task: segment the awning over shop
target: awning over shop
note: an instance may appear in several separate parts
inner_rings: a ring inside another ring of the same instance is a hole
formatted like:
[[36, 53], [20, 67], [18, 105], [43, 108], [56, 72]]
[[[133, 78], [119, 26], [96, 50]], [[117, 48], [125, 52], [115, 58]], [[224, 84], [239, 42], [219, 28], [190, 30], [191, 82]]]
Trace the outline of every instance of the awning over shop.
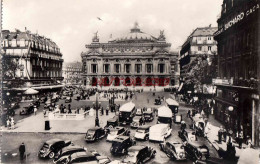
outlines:
[[30, 88], [28, 89], [24, 92], [24, 94], [29, 95], [38, 94], [40, 92], [34, 89]]

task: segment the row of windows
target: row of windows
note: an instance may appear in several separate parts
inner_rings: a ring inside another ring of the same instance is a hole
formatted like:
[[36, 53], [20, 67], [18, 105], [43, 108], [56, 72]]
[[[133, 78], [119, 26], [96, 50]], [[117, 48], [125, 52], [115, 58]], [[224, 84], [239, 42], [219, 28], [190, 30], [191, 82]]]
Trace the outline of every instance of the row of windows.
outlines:
[[62, 75], [61, 71], [35, 71], [32, 73], [32, 77], [62, 77]]
[[[198, 51], [202, 51], [202, 46], [198, 46]], [[212, 46], [211, 48], [211, 46], [207, 46], [207, 50], [210, 51], [211, 51]], [[204, 51], [205, 51], [205, 50], [204, 49]]]
[[62, 64], [61, 63], [53, 62], [55, 63], [51, 62], [47, 62], [46, 60], [34, 59], [32, 59], [32, 65], [35, 66], [33, 65], [48, 67], [61, 68]]
[[[115, 63], [113, 72], [117, 73], [121, 73], [122, 71], [122, 70], [126, 73], [130, 73], [131, 71], [131, 64], [126, 64], [124, 65], [124, 69], [121, 68], [121, 64], [116, 64]], [[157, 71], [157, 72], [161, 73], [165, 73], [166, 72], [165, 68], [165, 64], [158, 64]], [[151, 64], [146, 64], [144, 72], [145, 71], [147, 73], [152, 73], [153, 71], [153, 65]], [[135, 69], [134, 67], [135, 73], [141, 73], [142, 71], [142, 64], [135, 64]], [[109, 64], [104, 64], [103, 67], [103, 71], [104, 73], [108, 73], [111, 72], [111, 69]], [[96, 64], [91, 64], [91, 73], [97, 73], [98, 71], [98, 65]], [[85, 65], [85, 72], [87, 72], [86, 67]]]

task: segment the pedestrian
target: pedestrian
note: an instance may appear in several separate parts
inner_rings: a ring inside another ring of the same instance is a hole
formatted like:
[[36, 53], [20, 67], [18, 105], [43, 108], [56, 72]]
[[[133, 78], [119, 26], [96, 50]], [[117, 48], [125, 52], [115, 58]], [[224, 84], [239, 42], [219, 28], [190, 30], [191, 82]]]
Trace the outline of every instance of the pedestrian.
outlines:
[[242, 148], [243, 138], [243, 131], [239, 132], [237, 132], [237, 138], [240, 150]]
[[101, 109], [101, 115], [104, 115], [104, 110], [102, 106]]
[[184, 131], [186, 127], [186, 125], [185, 121], [181, 121], [181, 131]]
[[190, 108], [187, 113], [187, 118], [190, 118], [190, 112], [191, 114]]
[[15, 126], [14, 127], [15, 124], [14, 119], [15, 118], [11, 117], [11, 122], [10, 120], [11, 124], [11, 129], [13, 130]]
[[223, 127], [221, 125], [220, 128], [218, 132], [218, 142], [221, 143], [222, 143], [222, 139], [223, 131]]
[[251, 136], [247, 136], [247, 140], [246, 145], [247, 143], [248, 148], [252, 148], [252, 141], [250, 137]]
[[108, 115], [109, 111], [109, 106], [107, 105], [106, 111], [106, 115]]
[[37, 111], [37, 107], [35, 105], [34, 107], [34, 115], [36, 115]]
[[24, 156], [24, 154], [26, 150], [24, 143], [23, 143], [19, 146], [20, 160], [23, 160]]

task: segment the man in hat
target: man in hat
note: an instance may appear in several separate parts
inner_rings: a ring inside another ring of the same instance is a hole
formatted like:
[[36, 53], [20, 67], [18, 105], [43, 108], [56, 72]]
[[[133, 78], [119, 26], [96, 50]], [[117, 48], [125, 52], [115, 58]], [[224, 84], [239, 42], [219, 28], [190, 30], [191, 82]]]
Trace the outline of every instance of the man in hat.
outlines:
[[37, 111], [37, 107], [35, 105], [34, 107], [34, 115], [36, 115]]
[[23, 160], [25, 151], [26, 151], [24, 143], [22, 143], [19, 148], [20, 158], [20, 160]]

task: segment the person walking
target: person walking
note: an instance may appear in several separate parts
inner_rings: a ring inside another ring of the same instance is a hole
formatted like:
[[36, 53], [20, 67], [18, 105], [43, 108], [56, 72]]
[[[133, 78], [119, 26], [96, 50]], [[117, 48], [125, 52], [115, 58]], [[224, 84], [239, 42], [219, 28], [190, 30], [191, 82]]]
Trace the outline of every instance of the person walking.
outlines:
[[14, 119], [15, 118], [11, 117], [11, 127], [12, 131], [15, 127], [14, 125], [15, 125]]
[[109, 111], [109, 106], [107, 105], [106, 111], [106, 115], [108, 115]]
[[34, 107], [34, 115], [36, 115], [37, 111], [37, 107], [35, 105]]
[[23, 143], [19, 146], [20, 160], [23, 160], [24, 158], [24, 154], [26, 150], [24, 143]]

